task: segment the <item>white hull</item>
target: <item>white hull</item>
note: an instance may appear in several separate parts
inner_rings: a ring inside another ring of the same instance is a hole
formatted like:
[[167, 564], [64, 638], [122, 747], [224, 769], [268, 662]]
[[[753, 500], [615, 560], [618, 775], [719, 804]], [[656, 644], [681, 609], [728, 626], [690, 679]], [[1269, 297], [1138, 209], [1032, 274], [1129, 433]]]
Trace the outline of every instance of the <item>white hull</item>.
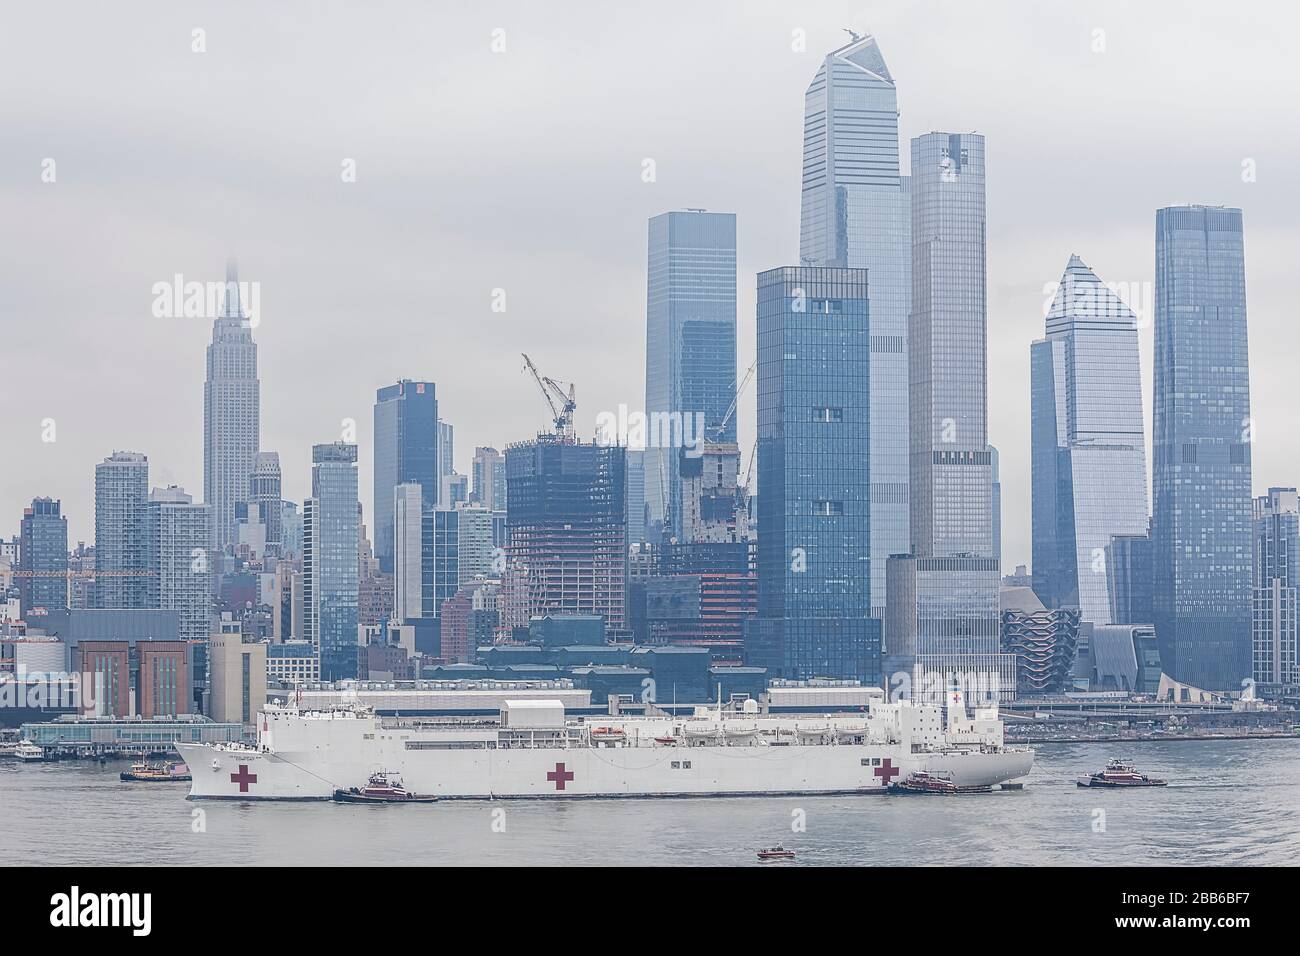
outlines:
[[[1001, 754], [903, 755], [898, 748], [875, 746], [795, 746], [763, 748], [669, 747], [642, 750], [582, 748], [514, 752], [466, 751], [434, 755], [417, 752], [413, 758], [393, 755], [315, 763], [305, 754], [224, 753], [205, 745], [181, 744], [177, 747], [193, 769], [192, 797], [246, 799], [330, 799], [336, 789], [364, 786], [373, 772], [399, 772], [408, 792], [448, 799], [731, 796], [886, 792], [887, 786], [918, 770], [949, 772], [957, 786], [990, 786], [1026, 775], [1032, 766], [1032, 751], [1009, 751]], [[880, 761], [879, 768], [869, 765], [872, 757]]]
[[[755, 718], [747, 723], [759, 730], [749, 736], [737, 735], [734, 720], [726, 732], [708, 733], [718, 720], [685, 721], [696, 726], [665, 743], [685, 723], [668, 719], [610, 719], [532, 731], [479, 726], [405, 727], [367, 715], [331, 717], [272, 711], [264, 716], [257, 749], [179, 743], [177, 747], [193, 775], [191, 796], [198, 798], [263, 799], [330, 799], [336, 790], [365, 786], [372, 773], [398, 774], [409, 793], [446, 799], [751, 796], [756, 795], [882, 793], [914, 772], [945, 773], [960, 787], [987, 787], [1025, 776], [1033, 766], [1033, 751], [1002, 748], [1000, 738], [959, 746], [918, 720], [916, 733], [900, 733], [885, 723], [822, 717], [825, 736], [812, 737], [810, 720]], [[594, 739], [601, 724], [620, 728], [617, 740]]]

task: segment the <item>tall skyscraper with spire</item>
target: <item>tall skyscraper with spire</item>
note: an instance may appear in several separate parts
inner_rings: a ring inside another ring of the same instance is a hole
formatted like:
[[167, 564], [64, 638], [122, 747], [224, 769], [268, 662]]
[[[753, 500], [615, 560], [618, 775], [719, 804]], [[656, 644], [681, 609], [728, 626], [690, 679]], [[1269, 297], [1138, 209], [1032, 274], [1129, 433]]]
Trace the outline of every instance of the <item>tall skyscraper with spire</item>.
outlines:
[[1046, 337], [1031, 344], [1032, 531], [1034, 591], [1047, 608], [1079, 607], [1084, 621], [1103, 626], [1113, 623], [1105, 555], [1113, 535], [1144, 536], [1148, 523], [1148, 498], [1136, 315], [1075, 255], [1071, 255], [1046, 318]]
[[1153, 613], [1163, 669], [1173, 680], [1205, 690], [1240, 690], [1240, 681], [1251, 675], [1252, 527], [1251, 441], [1243, 230], [1241, 209], [1192, 205], [1157, 210], [1153, 443]]
[[232, 258], [227, 265], [225, 298], [221, 314], [214, 320], [212, 341], [207, 350], [207, 373], [204, 395], [204, 500], [211, 508], [212, 546], [219, 550], [236, 540], [235, 504], [249, 500], [251, 474], [259, 443], [260, 419], [260, 387], [257, 375], [257, 349], [252, 337], [251, 325], [241, 306], [236, 262]]
[[870, 604], [873, 616], [882, 616], [886, 599], [886, 565], [888, 556], [909, 551], [909, 473], [908, 320], [911, 298], [911, 217], [910, 178], [900, 172], [897, 88], [874, 37], [853, 35], [851, 42], [826, 56], [805, 95], [800, 254], [803, 265], [867, 269], [870, 277], [870, 361], [868, 413], [870, 434]]

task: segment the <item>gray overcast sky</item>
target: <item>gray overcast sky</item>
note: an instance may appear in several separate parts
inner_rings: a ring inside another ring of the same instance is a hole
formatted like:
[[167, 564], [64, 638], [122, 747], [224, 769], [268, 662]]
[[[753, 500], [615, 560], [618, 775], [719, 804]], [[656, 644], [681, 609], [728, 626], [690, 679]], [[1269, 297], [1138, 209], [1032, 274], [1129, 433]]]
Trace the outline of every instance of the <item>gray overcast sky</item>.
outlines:
[[[311, 443], [337, 439], [342, 418], [356, 418], [368, 524], [373, 390], [400, 377], [436, 380], [443, 417], [456, 426], [458, 469], [466, 472], [474, 445], [523, 440], [548, 422], [545, 408], [517, 353], [527, 350], [546, 374], [577, 383], [580, 432], [590, 437], [599, 411], [643, 405], [646, 218], [690, 205], [738, 214], [740, 369], [754, 357], [754, 273], [797, 261], [803, 93], [823, 54], [846, 41], [841, 26], [875, 33], [898, 84], [903, 139], [933, 129], [984, 132], [988, 145], [990, 437], [1002, 452], [1005, 568], [1029, 561], [1028, 343], [1042, 332], [1047, 291], [1075, 251], [1107, 282], [1128, 284], [1149, 312], [1155, 208], [1184, 201], [1242, 206], [1245, 216], [1256, 488], [1300, 482], [1300, 447], [1291, 429], [1297, 297], [1285, 291], [1300, 258], [1297, 103], [1300, 11], [1295, 5], [1176, 2], [594, 3], [76, 3], [7, 5], [0, 23], [0, 381], [4, 402], [0, 466], [0, 535], [15, 534], [22, 507], [36, 494], [63, 498], [72, 540], [93, 538], [93, 465], [116, 448], [148, 453], [152, 481], [202, 492], [202, 387], [209, 320], [152, 317], [152, 284], [174, 276], [219, 281], [229, 252], [261, 287], [262, 447], [280, 452], [288, 499], [308, 493]], [[754, 389], [739, 410], [742, 447], [754, 438]], [[1143, 332], [1144, 394], [1149, 429], [1151, 328]], [[507, 290], [507, 312], [490, 311], [492, 289]], [[641, 182], [642, 159], [656, 160], [657, 182]], [[206, 53], [191, 52], [193, 29], [206, 30]], [[57, 182], [41, 182], [43, 159], [55, 159]], [[344, 159], [356, 159], [357, 182], [341, 182]], [[56, 420], [56, 442], [41, 441], [44, 418]], [[807, 52], [791, 50], [794, 30], [806, 30]], [[490, 49], [496, 28], [505, 30], [505, 53]], [[1258, 181], [1242, 182], [1246, 159], [1254, 160]]]

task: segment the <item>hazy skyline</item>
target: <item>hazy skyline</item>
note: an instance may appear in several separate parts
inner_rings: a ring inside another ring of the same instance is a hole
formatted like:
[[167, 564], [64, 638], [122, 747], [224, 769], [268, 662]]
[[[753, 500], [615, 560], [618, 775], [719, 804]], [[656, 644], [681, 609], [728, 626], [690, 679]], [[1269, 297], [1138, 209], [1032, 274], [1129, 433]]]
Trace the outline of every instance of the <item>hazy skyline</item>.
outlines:
[[[899, 88], [901, 143], [929, 130], [979, 131], [987, 137], [989, 438], [1001, 453], [1004, 571], [1029, 560], [1029, 343], [1043, 335], [1045, 306], [1071, 252], [1123, 290], [1140, 318], [1144, 416], [1150, 438], [1155, 209], [1184, 202], [1241, 206], [1245, 225], [1255, 489], [1300, 483], [1300, 444], [1289, 439], [1290, 354], [1297, 343], [1285, 281], [1300, 252], [1300, 191], [1290, 169], [1300, 131], [1285, 111], [1300, 87], [1291, 67], [1300, 12], [1204, 3], [928, 4], [669, 3], [657, 9], [513, 4], [450, 12], [419, 4], [247, 6], [138, 4], [130, 17], [94, 4], [11, 9], [0, 46], [6, 149], [0, 153], [0, 202], [5, 210], [0, 288], [6, 443], [0, 478], [0, 535], [11, 536], [32, 496], [61, 497], [71, 540], [93, 541], [94, 465], [117, 448], [148, 454], [151, 487], [177, 483], [202, 496], [203, 378], [211, 318], [153, 318], [154, 282], [222, 279], [228, 254], [239, 258], [241, 280], [260, 282], [261, 447], [280, 453], [286, 499], [309, 494], [311, 445], [339, 439], [342, 419], [355, 419], [363, 489], [370, 487], [374, 390], [404, 377], [437, 382], [440, 416], [456, 426], [457, 470], [467, 474], [474, 447], [524, 440], [548, 425], [549, 412], [517, 353], [528, 352], [546, 375], [577, 384], [579, 435], [590, 440], [598, 413], [644, 404], [646, 219], [693, 206], [737, 214], [739, 373], [753, 361], [755, 273], [797, 263], [804, 92], [826, 53], [847, 41], [842, 26], [875, 34]], [[738, 436], [746, 460], [755, 434], [753, 387], [738, 408]], [[492, 311], [493, 289], [505, 289], [507, 311]], [[344, 161], [356, 160], [356, 182], [341, 181]], [[41, 181], [45, 159], [55, 160], [56, 182]], [[44, 419], [54, 419], [56, 441], [42, 441]], [[203, 29], [206, 52], [193, 53], [194, 29]], [[655, 160], [655, 182], [643, 182], [644, 159]], [[504, 30], [504, 52], [493, 52], [494, 30]]]

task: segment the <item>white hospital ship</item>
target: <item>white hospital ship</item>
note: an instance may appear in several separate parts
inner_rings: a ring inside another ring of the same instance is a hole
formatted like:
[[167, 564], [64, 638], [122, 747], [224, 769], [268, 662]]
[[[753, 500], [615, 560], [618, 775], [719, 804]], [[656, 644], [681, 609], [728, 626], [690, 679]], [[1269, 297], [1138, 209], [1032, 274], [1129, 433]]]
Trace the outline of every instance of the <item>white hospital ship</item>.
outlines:
[[375, 774], [397, 775], [408, 792], [450, 799], [721, 796], [880, 793], [919, 771], [941, 775], [960, 787], [983, 788], [1024, 777], [1032, 767], [1034, 751], [1004, 745], [1003, 726], [995, 709], [977, 709], [969, 719], [960, 692], [951, 692], [946, 710], [934, 704], [873, 700], [867, 714], [814, 716], [760, 714], [752, 701], [739, 713], [715, 706], [695, 708], [694, 715], [567, 717], [560, 701], [505, 701], [499, 722], [383, 718], [358, 705], [315, 711], [269, 703], [259, 717], [257, 745], [177, 744], [193, 775], [190, 797], [241, 799], [331, 799], [336, 791], [363, 786]]

